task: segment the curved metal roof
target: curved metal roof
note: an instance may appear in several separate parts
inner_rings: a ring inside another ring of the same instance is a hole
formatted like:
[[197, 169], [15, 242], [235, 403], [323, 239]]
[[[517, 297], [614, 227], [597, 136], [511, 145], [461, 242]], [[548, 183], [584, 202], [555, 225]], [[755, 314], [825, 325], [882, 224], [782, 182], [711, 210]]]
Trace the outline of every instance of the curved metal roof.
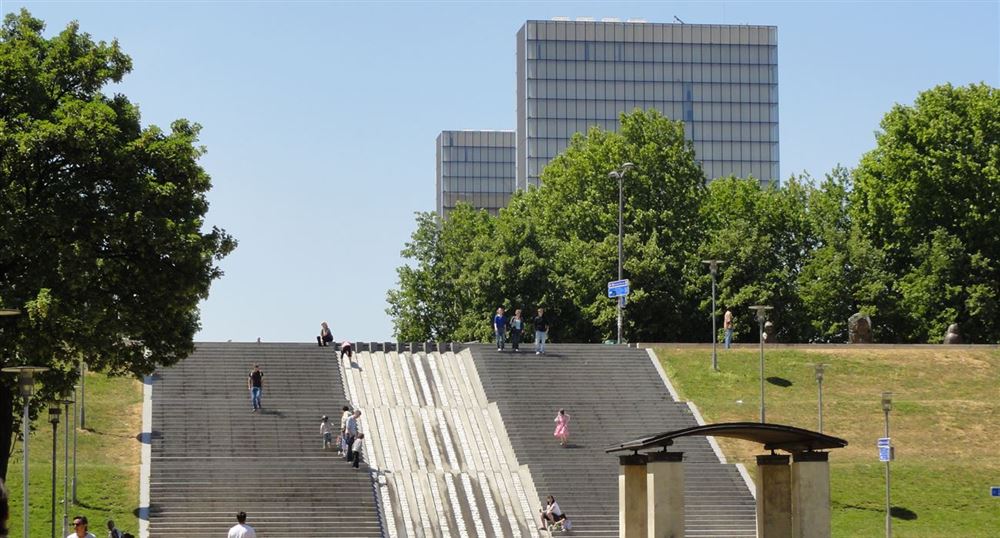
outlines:
[[761, 443], [766, 450], [783, 450], [789, 452], [801, 452], [845, 447], [848, 443], [843, 439], [804, 429], [786, 425], [750, 422], [735, 422], [704, 425], [645, 436], [609, 447], [605, 452], [631, 451], [635, 452], [654, 449], [664, 449], [673, 444], [674, 439], [689, 436], [711, 436], [736, 438]]

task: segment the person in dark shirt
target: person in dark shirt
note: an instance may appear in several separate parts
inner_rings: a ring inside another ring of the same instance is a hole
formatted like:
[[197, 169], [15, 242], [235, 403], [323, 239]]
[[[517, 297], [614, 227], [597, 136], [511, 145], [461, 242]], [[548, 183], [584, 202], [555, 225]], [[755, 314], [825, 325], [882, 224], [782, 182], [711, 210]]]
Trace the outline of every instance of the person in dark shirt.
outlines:
[[255, 412], [261, 409], [261, 402], [263, 379], [263, 374], [258, 364], [254, 364], [254, 369], [249, 373], [247, 383], [251, 396], [252, 412]]
[[535, 331], [535, 351], [536, 355], [545, 353], [545, 342], [547, 338], [547, 333], [549, 329], [549, 322], [545, 314], [544, 308], [538, 308], [537, 314], [533, 319], [533, 323]]
[[499, 307], [496, 312], [496, 314], [493, 319], [493, 330], [494, 330], [497, 347], [497, 351], [503, 351], [505, 347], [505, 342], [507, 319], [504, 314], [504, 307]]

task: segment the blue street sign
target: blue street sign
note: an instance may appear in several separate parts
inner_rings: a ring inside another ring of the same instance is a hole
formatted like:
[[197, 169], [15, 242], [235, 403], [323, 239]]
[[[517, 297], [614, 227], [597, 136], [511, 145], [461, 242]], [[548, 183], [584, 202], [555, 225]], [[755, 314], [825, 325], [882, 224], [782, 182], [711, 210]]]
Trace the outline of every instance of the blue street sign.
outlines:
[[1000, 497], [1000, 487], [991, 487], [991, 497], [997, 498]]
[[608, 282], [608, 298], [623, 297], [629, 294], [629, 279], [623, 279], [622, 280], [612, 281]]
[[879, 454], [879, 462], [887, 462], [891, 461], [891, 447], [887, 446], [878, 446]]
[[885, 437], [887, 438], [879, 438], [877, 444], [878, 447], [887, 447], [891, 445], [891, 438]]

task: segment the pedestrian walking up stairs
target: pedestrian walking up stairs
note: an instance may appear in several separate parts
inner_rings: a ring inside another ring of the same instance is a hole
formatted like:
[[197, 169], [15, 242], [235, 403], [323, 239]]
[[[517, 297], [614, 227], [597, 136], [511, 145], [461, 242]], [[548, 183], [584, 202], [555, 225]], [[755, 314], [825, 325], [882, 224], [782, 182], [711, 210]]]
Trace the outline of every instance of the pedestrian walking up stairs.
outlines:
[[[553, 495], [573, 522], [573, 535], [610, 538], [619, 536], [618, 459], [604, 452], [609, 445], [648, 434], [675, 430], [698, 425], [687, 405], [673, 400], [646, 350], [615, 346], [562, 344], [547, 346], [547, 354], [499, 352], [492, 346], [474, 345], [469, 347], [489, 402], [496, 402], [518, 461], [527, 465], [540, 495]], [[735, 466], [722, 464], [705, 438], [682, 438], [670, 450], [684, 452], [687, 537], [753, 537], [755, 533], [755, 500]], [[553, 435], [555, 414], [562, 407], [571, 415], [569, 445], [562, 449]]]
[[[152, 415], [149, 532], [150, 537], [204, 538], [225, 536], [238, 511], [245, 511], [260, 537], [381, 537], [381, 528], [372, 479], [367, 473], [355, 471], [332, 451], [323, 451], [319, 431], [320, 417], [325, 413], [337, 424], [346, 399], [333, 348], [320, 348], [314, 344], [200, 343], [189, 358], [156, 374], [152, 386]], [[264, 373], [263, 410], [252, 414], [246, 378], [255, 362]]]
[[361, 429], [365, 436], [364, 452], [379, 478], [381, 503], [385, 510], [386, 534], [390, 537], [440, 537], [463, 536], [491, 537], [535, 536], [537, 524], [531, 520], [537, 508], [537, 494], [526, 468], [519, 464], [509, 443], [496, 405], [488, 403], [469, 353], [396, 351], [393, 345], [362, 345], [352, 361], [344, 359], [341, 364], [351, 402], [362, 411]]

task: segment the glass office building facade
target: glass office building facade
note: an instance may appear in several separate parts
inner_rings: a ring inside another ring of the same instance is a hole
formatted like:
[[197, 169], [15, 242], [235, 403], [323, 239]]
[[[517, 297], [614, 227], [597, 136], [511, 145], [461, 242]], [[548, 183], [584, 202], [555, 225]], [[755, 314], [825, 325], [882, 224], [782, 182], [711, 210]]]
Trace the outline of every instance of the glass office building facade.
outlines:
[[443, 217], [461, 200], [477, 208], [484, 209], [495, 215], [501, 207], [506, 207], [515, 188], [515, 131], [484, 130], [480, 131], [463, 130], [459, 131], [444, 131], [436, 138], [437, 214]]
[[686, 138], [693, 141], [697, 157], [709, 179], [731, 175], [771, 182], [779, 180], [777, 30], [774, 26], [667, 24], [638, 22], [553, 20], [526, 22], [517, 33], [516, 56], [517, 189], [538, 184], [543, 166], [565, 149], [572, 135], [594, 126], [617, 131], [619, 113], [636, 109], [657, 109], [667, 117], [685, 121]]

